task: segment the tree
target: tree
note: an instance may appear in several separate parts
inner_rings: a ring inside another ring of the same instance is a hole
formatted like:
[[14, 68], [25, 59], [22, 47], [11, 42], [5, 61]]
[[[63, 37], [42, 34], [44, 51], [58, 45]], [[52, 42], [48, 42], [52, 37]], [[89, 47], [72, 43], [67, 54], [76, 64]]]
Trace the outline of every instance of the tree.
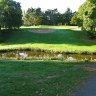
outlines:
[[22, 22], [22, 12], [21, 8], [20, 3], [12, 0], [0, 0], [0, 25], [1, 27], [10, 29], [15, 28], [19, 28], [21, 26]]
[[57, 9], [49, 9], [44, 12], [42, 12], [41, 8], [35, 8], [37, 9], [31, 8], [29, 8], [26, 13], [23, 17], [24, 25], [30, 26], [35, 25], [58, 25], [65, 24], [70, 25], [70, 21], [73, 14], [70, 8], [68, 8], [66, 12], [64, 13], [66, 14], [63, 14], [59, 13]]
[[[82, 5], [81, 5], [79, 9], [77, 14], [74, 15], [72, 19], [74, 18], [76, 22], [77, 21], [78, 21], [77, 24], [78, 25], [83, 28], [81, 29], [84, 30], [88, 32], [91, 36], [92, 38], [96, 38], [96, 0], [88, 0]], [[74, 23], [72, 20], [71, 21]]]
[[67, 8], [66, 12], [63, 14], [63, 24], [68, 25], [70, 25], [70, 22], [73, 14], [70, 8]]
[[3, 0], [0, 0], [0, 29], [1, 31], [1, 27], [3, 24], [4, 17], [3, 13], [4, 9], [3, 11], [4, 5], [4, 4]]
[[78, 16], [78, 12], [75, 12], [72, 18], [71, 19], [70, 23], [74, 25], [77, 25], [78, 20], [77, 22], [78, 19], [77, 16]]
[[29, 8], [26, 13], [24, 17], [23, 16], [24, 25], [29, 26], [36, 25], [40, 25], [42, 21], [42, 13], [41, 8], [35, 8], [37, 9], [31, 8]]
[[43, 17], [42, 21], [43, 19], [43, 24], [46, 25], [57, 25], [61, 23], [62, 23], [62, 16], [58, 11], [57, 9], [52, 9], [54, 10], [49, 9], [47, 10], [43, 13]]
[[59, 10], [55, 9], [51, 10], [49, 9], [45, 11], [45, 21], [46, 21], [48, 22], [44, 22], [48, 25], [56, 25], [57, 23], [57, 19], [58, 15], [57, 17], [58, 11]]

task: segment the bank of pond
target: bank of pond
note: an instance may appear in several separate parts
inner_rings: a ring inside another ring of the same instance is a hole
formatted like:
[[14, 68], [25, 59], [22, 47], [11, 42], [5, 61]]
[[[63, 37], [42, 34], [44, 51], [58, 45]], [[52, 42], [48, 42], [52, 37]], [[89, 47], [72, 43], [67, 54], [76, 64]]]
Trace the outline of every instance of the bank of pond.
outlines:
[[63, 52], [57, 51], [57, 52], [45, 50], [31, 50], [25, 49], [23, 50], [0, 50], [0, 60], [61, 60], [67, 62], [82, 62], [80, 61], [87, 62], [96, 62], [96, 54], [95, 52], [93, 53], [84, 52], [80, 53]]

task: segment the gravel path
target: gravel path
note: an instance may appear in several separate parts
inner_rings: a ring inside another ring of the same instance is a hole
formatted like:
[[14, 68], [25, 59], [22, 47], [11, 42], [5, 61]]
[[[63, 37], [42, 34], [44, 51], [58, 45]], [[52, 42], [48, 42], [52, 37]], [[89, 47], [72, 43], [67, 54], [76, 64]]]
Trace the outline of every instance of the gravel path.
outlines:
[[78, 91], [74, 96], [96, 96], [96, 77], [93, 78], [86, 82], [86, 84], [82, 87], [84, 88], [80, 88], [82, 89]]

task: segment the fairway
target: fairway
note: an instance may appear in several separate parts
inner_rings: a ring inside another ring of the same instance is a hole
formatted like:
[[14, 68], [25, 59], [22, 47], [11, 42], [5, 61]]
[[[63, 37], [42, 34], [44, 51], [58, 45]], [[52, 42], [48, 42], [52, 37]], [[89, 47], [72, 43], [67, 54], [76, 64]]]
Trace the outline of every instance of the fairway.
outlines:
[[[61, 27], [52, 27], [51, 25], [50, 29], [51, 29], [50, 31], [47, 26], [47, 30], [41, 28], [44, 28], [44, 26], [40, 28], [38, 28], [39, 32], [40, 32], [42, 33], [36, 33], [36, 29], [37, 30], [36, 28], [34, 32], [34, 27], [33, 29], [31, 28], [22, 28], [16, 31], [12, 32], [6, 32], [5, 37], [6, 37], [4, 42], [0, 44], [0, 50], [9, 49], [31, 48], [39, 49], [43, 49], [57, 51], [72, 52], [76, 52], [78, 53], [87, 51], [88, 52], [96, 52], [96, 41], [94, 40], [89, 40], [87, 36], [86, 32], [72, 30], [70, 29], [64, 29]], [[44, 32], [46, 33], [45, 35]], [[43, 34], [42, 31], [43, 30]], [[48, 31], [46, 32], [44, 31]], [[61, 28], [63, 29], [60, 29]]]
[[82, 67], [82, 70], [79, 66], [85, 65], [89, 63], [67, 63], [56, 61], [57, 62], [51, 61], [8, 61], [4, 60], [3, 62], [1, 59], [0, 64], [0, 95], [3, 96], [70, 96], [76, 91], [77, 91], [84, 82], [86, 80], [94, 75], [95, 71], [85, 70]]

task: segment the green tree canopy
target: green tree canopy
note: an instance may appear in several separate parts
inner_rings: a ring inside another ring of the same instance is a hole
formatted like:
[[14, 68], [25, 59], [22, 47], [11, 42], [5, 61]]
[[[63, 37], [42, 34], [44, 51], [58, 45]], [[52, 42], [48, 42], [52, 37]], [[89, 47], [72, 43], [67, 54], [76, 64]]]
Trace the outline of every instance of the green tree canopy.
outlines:
[[71, 9], [69, 8], [68, 7], [66, 11], [63, 15], [63, 24], [68, 25], [70, 25], [70, 22], [73, 14]]
[[26, 13], [25, 16], [23, 16], [24, 25], [29, 26], [36, 25], [40, 25], [42, 20], [42, 13], [41, 8], [35, 8], [37, 9], [31, 8], [29, 8]]
[[96, 0], [88, 0], [83, 4], [81, 5], [77, 13], [72, 17], [71, 22], [74, 24], [78, 23], [77, 24], [77, 25], [82, 27], [82, 29], [90, 32], [94, 34], [96, 34]]
[[20, 3], [12, 0], [0, 0], [0, 26], [4, 28], [16, 28], [21, 26], [22, 22], [22, 12], [21, 8]]
[[70, 8], [67, 8], [66, 12], [61, 14], [60, 11], [59, 13], [57, 9], [49, 9], [43, 12], [41, 9], [42, 8], [35, 8], [37, 9], [31, 8], [29, 8], [26, 13], [23, 17], [24, 25], [30, 26], [35, 25], [62, 25], [63, 24], [70, 25], [70, 21], [73, 14]]

